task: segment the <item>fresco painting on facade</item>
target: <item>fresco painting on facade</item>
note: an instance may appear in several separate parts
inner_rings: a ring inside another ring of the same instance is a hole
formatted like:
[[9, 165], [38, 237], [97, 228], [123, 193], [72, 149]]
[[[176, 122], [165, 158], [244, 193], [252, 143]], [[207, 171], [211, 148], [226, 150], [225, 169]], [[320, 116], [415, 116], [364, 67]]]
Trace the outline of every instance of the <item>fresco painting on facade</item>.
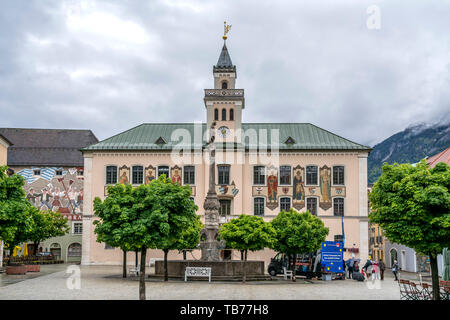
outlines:
[[299, 165], [297, 165], [293, 170], [293, 207], [298, 210], [301, 210], [305, 205], [305, 198], [304, 179], [303, 181], [304, 173], [304, 168]]
[[182, 169], [176, 165], [175, 166], [171, 168], [171, 180], [173, 183], [177, 183], [181, 185], [182, 183], [181, 173], [182, 175]]
[[145, 184], [149, 184], [151, 181], [155, 179], [155, 168], [151, 165], [149, 165], [149, 166], [145, 168]]
[[130, 180], [130, 168], [125, 165], [123, 165], [123, 166], [119, 168], [119, 183], [122, 184], [128, 184]]
[[277, 170], [274, 166], [270, 166], [268, 169], [269, 176], [268, 174], [267, 181], [268, 195], [266, 205], [269, 209], [273, 210], [278, 207], [278, 177]]
[[320, 190], [321, 194], [319, 203], [319, 207], [323, 209], [323, 210], [327, 210], [332, 207], [331, 198], [331, 169], [327, 166], [326, 165], [320, 168]]
[[34, 168], [32, 169], [23, 169], [17, 173], [25, 178], [26, 182], [24, 187], [28, 201], [41, 210], [50, 210], [54, 212], [59, 212], [65, 216], [70, 220], [81, 220], [81, 214], [83, 211], [83, 176], [79, 173], [84, 170], [81, 168], [71, 168], [66, 170], [62, 168]]

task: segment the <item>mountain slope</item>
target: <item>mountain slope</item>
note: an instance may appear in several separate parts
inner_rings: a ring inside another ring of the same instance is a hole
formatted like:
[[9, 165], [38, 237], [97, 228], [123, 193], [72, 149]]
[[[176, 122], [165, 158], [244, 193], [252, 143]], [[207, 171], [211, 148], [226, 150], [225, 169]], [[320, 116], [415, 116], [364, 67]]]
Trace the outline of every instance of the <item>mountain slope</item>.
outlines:
[[381, 167], [384, 162], [393, 163], [415, 163], [428, 156], [432, 156], [450, 146], [450, 123], [445, 124], [439, 124], [431, 125], [421, 124], [410, 127], [401, 132], [397, 133], [380, 143], [374, 146], [372, 151], [369, 156], [368, 161], [368, 177], [369, 183], [373, 183], [377, 180], [381, 173]]

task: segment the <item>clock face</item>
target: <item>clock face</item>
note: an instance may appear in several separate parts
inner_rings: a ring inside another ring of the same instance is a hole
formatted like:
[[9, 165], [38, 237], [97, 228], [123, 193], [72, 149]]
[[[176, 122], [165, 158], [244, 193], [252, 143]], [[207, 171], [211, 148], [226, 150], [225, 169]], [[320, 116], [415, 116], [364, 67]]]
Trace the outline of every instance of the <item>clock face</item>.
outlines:
[[226, 138], [229, 134], [230, 131], [228, 127], [224, 126], [223, 126], [218, 129], [218, 133], [222, 138]]

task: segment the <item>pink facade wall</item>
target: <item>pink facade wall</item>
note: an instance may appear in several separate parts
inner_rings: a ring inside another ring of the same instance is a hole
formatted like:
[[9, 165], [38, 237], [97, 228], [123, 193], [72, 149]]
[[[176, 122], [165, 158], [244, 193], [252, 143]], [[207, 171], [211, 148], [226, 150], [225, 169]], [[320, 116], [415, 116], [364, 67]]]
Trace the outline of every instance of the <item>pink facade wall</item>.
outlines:
[[[345, 198], [345, 215], [344, 220], [346, 243], [347, 248], [359, 248], [360, 253], [355, 256], [365, 260], [368, 253], [367, 242], [367, 197], [367, 184], [362, 176], [367, 175], [367, 152], [291, 152], [279, 154], [277, 167], [281, 165], [288, 165], [293, 168], [299, 165], [304, 168], [308, 165], [315, 165], [319, 167], [341, 165], [345, 167], [345, 185], [344, 192], [340, 196]], [[106, 166], [111, 165], [132, 167], [133, 165], [152, 166], [166, 165], [172, 168], [175, 164], [180, 167], [194, 162], [194, 157], [184, 163], [173, 163], [170, 153], [156, 152], [125, 153], [119, 152], [95, 152], [85, 154], [85, 195], [83, 249], [83, 264], [122, 264], [122, 252], [118, 249], [105, 249], [105, 244], [97, 242], [93, 229], [92, 202], [95, 197], [105, 198], [105, 186]], [[230, 183], [234, 181], [234, 187], [229, 186], [225, 195], [221, 195], [218, 184], [216, 188], [219, 198], [232, 199], [231, 214], [230, 218], [236, 217], [240, 214], [253, 214], [253, 164], [249, 163], [249, 157], [246, 153], [244, 164], [236, 164], [236, 153], [228, 154], [229, 158], [223, 157], [219, 151], [216, 155], [216, 164], [227, 163], [231, 164], [230, 175]], [[205, 198], [209, 179], [208, 168], [204, 163], [196, 164], [195, 195], [195, 203], [199, 207], [198, 214], [204, 215], [203, 202]], [[326, 210], [318, 207], [318, 215], [330, 229], [329, 235], [326, 240], [334, 240], [334, 235], [341, 235], [341, 217], [334, 217], [332, 207]], [[275, 253], [271, 250], [267, 249], [260, 252], [251, 253], [248, 259], [263, 259], [267, 264]], [[264, 220], [269, 221], [279, 213], [279, 207], [271, 209], [266, 206]], [[161, 250], [149, 250], [148, 259], [164, 257]], [[200, 258], [200, 251], [193, 251], [193, 257], [188, 253], [188, 258]], [[181, 255], [171, 252], [170, 258], [181, 259]], [[129, 254], [129, 263], [134, 264], [134, 254]], [[234, 258], [241, 257], [239, 253], [234, 253]], [[238, 189], [236, 196], [231, 191], [235, 189]], [[316, 187], [314, 192], [320, 192], [320, 188]], [[346, 253], [346, 257], [350, 257], [351, 253]], [[306, 211], [306, 206], [300, 210]]]

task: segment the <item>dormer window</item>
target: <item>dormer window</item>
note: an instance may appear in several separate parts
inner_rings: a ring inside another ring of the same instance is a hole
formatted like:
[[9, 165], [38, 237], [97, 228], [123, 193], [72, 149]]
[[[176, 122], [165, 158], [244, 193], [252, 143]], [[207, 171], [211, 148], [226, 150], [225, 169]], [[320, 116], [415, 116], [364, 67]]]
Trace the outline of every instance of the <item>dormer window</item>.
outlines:
[[167, 144], [166, 143], [166, 141], [161, 137], [159, 137], [155, 143], [159, 145]]
[[285, 142], [285, 144], [292, 145], [290, 144], [295, 144], [295, 140], [291, 137], [289, 136]]
[[228, 83], [225, 81], [223, 81], [222, 84], [222, 89], [228, 89]]

